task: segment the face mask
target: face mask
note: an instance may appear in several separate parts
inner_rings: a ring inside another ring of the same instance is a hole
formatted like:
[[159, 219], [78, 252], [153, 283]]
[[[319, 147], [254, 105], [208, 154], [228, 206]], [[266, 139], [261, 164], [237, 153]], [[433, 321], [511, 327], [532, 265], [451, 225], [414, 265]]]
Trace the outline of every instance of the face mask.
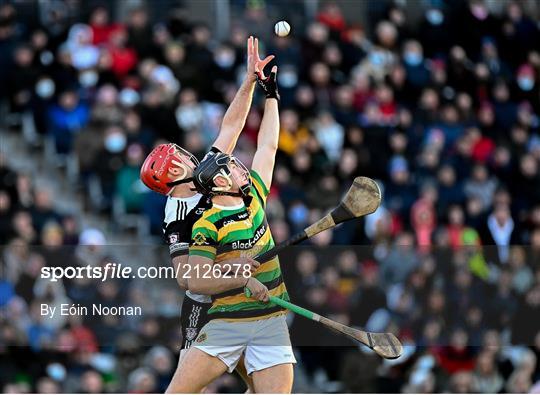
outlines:
[[444, 16], [442, 12], [440, 10], [436, 9], [431, 9], [426, 12], [426, 18], [429, 23], [436, 26], [441, 24], [444, 20]]
[[98, 354], [93, 356], [92, 359], [92, 366], [98, 370], [104, 372], [109, 372], [113, 370], [115, 366], [115, 361], [112, 357], [107, 354], [102, 353], [104, 354]]
[[531, 91], [534, 86], [535, 82], [532, 78], [528, 77], [519, 77], [517, 81], [519, 86], [521, 90], [526, 91]]
[[289, 212], [289, 216], [292, 222], [298, 224], [307, 222], [309, 213], [307, 208], [303, 205], [302, 204], [298, 204], [291, 208]]
[[285, 88], [291, 88], [297, 85], [298, 79], [298, 77], [295, 71], [286, 71], [281, 74], [279, 84]]
[[99, 76], [98, 75], [95, 71], [91, 70], [88, 70], [81, 73], [80, 73], [79, 77], [79, 81], [82, 86], [86, 88], [92, 87], [96, 85], [98, 81]]
[[119, 102], [125, 107], [132, 107], [137, 104], [140, 100], [140, 96], [138, 92], [130, 88], [125, 88], [120, 92], [119, 97]]
[[46, 78], [47, 79], [41, 79], [36, 85], [36, 94], [40, 97], [44, 99], [48, 99], [49, 98], [54, 94], [55, 90], [55, 86], [54, 82], [50, 79]]
[[64, 366], [59, 363], [52, 363], [47, 366], [46, 370], [49, 377], [55, 381], [60, 382], [64, 380], [66, 375], [66, 370]]
[[378, 66], [382, 65], [384, 61], [383, 55], [381, 53], [377, 52], [372, 52], [369, 56], [370, 61], [373, 65]]
[[122, 151], [125, 147], [126, 145], [126, 137], [124, 134], [120, 133], [113, 133], [106, 137], [105, 142], [105, 149], [111, 153], [118, 153]]
[[195, 127], [202, 121], [201, 117], [202, 113], [195, 108], [191, 107], [187, 107], [181, 108], [176, 111], [176, 118], [178, 125], [184, 129], [189, 129]]
[[404, 60], [407, 65], [412, 66], [417, 66], [422, 63], [423, 58], [421, 54], [416, 52], [410, 51], [409, 52], [405, 52], [404, 56]]
[[227, 51], [222, 51], [217, 54], [215, 58], [215, 61], [218, 66], [222, 68], [229, 68], [233, 65], [235, 61], [235, 57], [233, 52]]

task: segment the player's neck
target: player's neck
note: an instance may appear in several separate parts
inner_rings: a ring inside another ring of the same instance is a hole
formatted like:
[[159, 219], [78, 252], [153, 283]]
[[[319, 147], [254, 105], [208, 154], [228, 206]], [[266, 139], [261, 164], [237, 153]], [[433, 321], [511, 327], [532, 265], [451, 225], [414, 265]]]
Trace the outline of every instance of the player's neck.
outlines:
[[219, 196], [214, 196], [212, 199], [212, 203], [219, 206], [226, 207], [233, 207], [241, 205], [244, 203], [242, 197], [233, 196], [221, 195], [217, 195]]
[[178, 185], [175, 187], [170, 195], [171, 197], [180, 198], [188, 198], [193, 196], [198, 193], [197, 192], [193, 190], [194, 186], [192, 182], [187, 183]]

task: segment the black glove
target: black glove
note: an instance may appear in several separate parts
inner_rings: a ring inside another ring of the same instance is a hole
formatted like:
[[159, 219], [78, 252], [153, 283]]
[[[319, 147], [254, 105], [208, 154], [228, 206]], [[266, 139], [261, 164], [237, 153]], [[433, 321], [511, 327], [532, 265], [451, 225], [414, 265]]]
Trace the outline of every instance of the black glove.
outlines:
[[271, 72], [268, 78], [262, 79], [260, 73], [256, 73], [256, 80], [259, 85], [263, 90], [265, 92], [266, 98], [274, 98], [280, 101], [280, 96], [278, 90], [277, 82], [276, 77], [276, 72]]

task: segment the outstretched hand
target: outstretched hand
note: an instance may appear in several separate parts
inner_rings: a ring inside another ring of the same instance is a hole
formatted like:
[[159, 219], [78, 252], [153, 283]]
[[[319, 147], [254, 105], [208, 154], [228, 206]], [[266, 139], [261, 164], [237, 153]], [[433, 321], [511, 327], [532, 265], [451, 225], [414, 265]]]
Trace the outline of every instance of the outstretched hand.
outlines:
[[263, 80], [264, 78], [264, 67], [270, 62], [274, 59], [274, 55], [270, 55], [264, 58], [265, 59], [260, 59], [259, 51], [258, 46], [258, 39], [250, 36], [247, 41], [247, 78], [254, 82], [256, 78], [255, 75], [258, 74], [262, 75]]
[[276, 78], [278, 69], [277, 66], [273, 66], [270, 75], [267, 77], [264, 76], [264, 73], [260, 72], [256, 72], [256, 80], [259, 85], [265, 93], [266, 98], [272, 98], [280, 100], [280, 96], [278, 91], [277, 80]]

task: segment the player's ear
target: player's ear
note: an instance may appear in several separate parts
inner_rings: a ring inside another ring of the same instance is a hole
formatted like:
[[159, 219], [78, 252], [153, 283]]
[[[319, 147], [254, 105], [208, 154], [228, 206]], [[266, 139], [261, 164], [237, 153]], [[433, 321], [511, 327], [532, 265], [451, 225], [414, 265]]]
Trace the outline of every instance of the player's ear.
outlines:
[[224, 179], [226, 178], [222, 176], [216, 176], [214, 180], [215, 185], [219, 187], [227, 187], [229, 184], [228, 180]]
[[189, 171], [184, 164], [180, 167], [169, 167], [168, 169], [168, 173], [173, 177], [177, 177], [184, 178], [188, 175]]

